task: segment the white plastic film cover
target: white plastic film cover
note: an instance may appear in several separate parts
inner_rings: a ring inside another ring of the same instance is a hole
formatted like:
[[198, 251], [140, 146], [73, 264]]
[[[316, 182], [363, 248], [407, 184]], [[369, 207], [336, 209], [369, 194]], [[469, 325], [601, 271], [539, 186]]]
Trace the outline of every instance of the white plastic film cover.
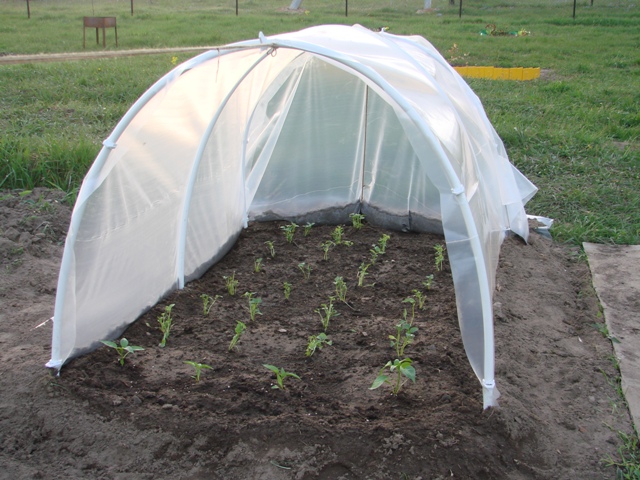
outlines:
[[249, 219], [313, 218], [329, 222], [346, 221], [348, 212], [362, 211], [370, 221], [404, 230], [443, 232], [453, 272], [462, 338], [469, 360], [483, 387], [484, 407], [495, 405], [498, 397], [494, 376], [492, 294], [500, 244], [508, 230], [527, 238], [528, 230], [524, 205], [537, 189], [510, 164], [502, 144], [474, 93], [424, 38], [396, 36], [355, 26], [319, 26], [296, 32], [230, 45], [198, 56], [170, 72], [141, 97], [114, 130], [83, 183], [72, 218], [58, 283], [50, 367], [60, 368], [69, 359], [98, 346], [101, 339], [113, 338], [167, 293], [202, 274], [228, 251]]

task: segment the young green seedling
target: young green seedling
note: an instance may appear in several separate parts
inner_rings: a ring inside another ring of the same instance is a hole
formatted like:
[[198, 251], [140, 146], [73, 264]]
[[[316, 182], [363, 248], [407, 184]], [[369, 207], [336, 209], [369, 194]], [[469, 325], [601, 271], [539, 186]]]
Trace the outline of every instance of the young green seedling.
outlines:
[[416, 300], [412, 297], [408, 297], [403, 300], [403, 303], [410, 303], [411, 305], [411, 319], [409, 323], [412, 324], [415, 318], [415, 310]]
[[274, 243], [273, 241], [266, 241], [265, 244], [267, 245], [269, 253], [272, 258], [274, 258], [276, 254], [275, 250]]
[[293, 243], [293, 240], [295, 232], [298, 227], [298, 225], [292, 222], [290, 224], [279, 227], [283, 230], [286, 239], [288, 243]]
[[312, 222], [307, 222], [303, 227], [303, 234], [305, 237], [309, 235], [313, 226], [316, 224]]
[[308, 356], [312, 356], [316, 350], [321, 350], [326, 345], [332, 345], [332, 342], [323, 331], [317, 335], [313, 335], [309, 337], [309, 340], [305, 355]]
[[348, 216], [351, 218], [354, 229], [359, 230], [362, 228], [364, 219], [365, 219], [365, 215], [357, 213], [353, 213]]
[[228, 293], [232, 296], [235, 296], [239, 283], [240, 282], [235, 279], [235, 272], [230, 276], [223, 276]]
[[339, 300], [347, 304], [346, 300], [346, 296], [348, 288], [346, 284], [341, 276], [337, 276], [334, 281], [335, 288], [336, 294]]
[[422, 282], [423, 286], [427, 289], [425, 290], [429, 290], [431, 289], [433, 284], [434, 276], [433, 274], [426, 276], [426, 280]]
[[160, 325], [160, 329], [163, 334], [163, 337], [159, 346], [161, 347], [165, 347], [167, 339], [168, 339], [173, 320], [171, 315], [172, 309], [176, 304], [172, 304], [165, 307], [164, 312], [159, 316], [157, 320]]
[[111, 348], [115, 349], [119, 357], [119, 362], [121, 366], [124, 366], [125, 359], [128, 354], [144, 350], [144, 348], [137, 346], [130, 345], [127, 339], [123, 337], [118, 344], [113, 341], [107, 340], [103, 340], [100, 342]]
[[443, 245], [439, 244], [434, 246], [435, 252], [435, 266], [437, 271], [441, 271], [443, 267], [445, 247]]
[[246, 329], [246, 324], [238, 320], [235, 329], [235, 334], [232, 339], [228, 348], [229, 351], [233, 350], [242, 335]]
[[254, 262], [254, 272], [257, 273], [261, 272], [262, 271], [263, 263], [263, 259], [261, 258], [257, 258]]
[[307, 264], [304, 262], [298, 264], [298, 267], [303, 274], [303, 275], [305, 279], [309, 279], [312, 269], [311, 265]]
[[262, 299], [258, 297], [258, 298], [254, 297], [255, 293], [253, 292], [246, 292], [242, 295], [247, 298], [249, 303], [250, 319], [254, 322], [256, 315], [262, 315], [262, 313], [259, 309], [259, 305], [262, 303]]
[[212, 369], [212, 367], [206, 364], [199, 363], [192, 361], [187, 361], [183, 362], [185, 363], [192, 366], [195, 370], [195, 374], [191, 377], [194, 378], [197, 384], [200, 380], [201, 373], [202, 369]]
[[211, 309], [215, 303], [218, 299], [223, 298], [219, 295], [215, 295], [215, 297], [211, 297], [210, 295], [206, 294], [201, 294], [200, 297], [203, 303], [203, 315], [206, 316], [209, 314]]
[[364, 280], [367, 275], [368, 275], [367, 271], [371, 264], [366, 264], [362, 262], [358, 270], [357, 276], [358, 280], [357, 286], [358, 284], [359, 288], [364, 286]]
[[320, 245], [324, 253], [323, 258], [325, 261], [328, 260], [328, 254], [330, 249], [335, 246], [335, 243], [329, 240], [327, 240]]
[[404, 356], [404, 351], [406, 347], [414, 341], [415, 334], [418, 330], [418, 328], [411, 325], [406, 319], [406, 308], [404, 311], [403, 319], [400, 323], [396, 325], [396, 335], [389, 335], [390, 342], [390, 346], [396, 349], [396, 353], [399, 357]]
[[337, 225], [331, 234], [333, 241], [336, 245], [340, 245], [342, 242], [342, 238], [344, 234], [344, 229], [341, 225]]
[[380, 250], [379, 254], [385, 254], [386, 252], [387, 241], [390, 239], [390, 236], [384, 233], [378, 241], [378, 246]]
[[292, 284], [288, 282], [285, 281], [283, 284], [283, 291], [285, 300], [288, 300], [290, 296], [291, 292]]
[[289, 377], [292, 377], [300, 380], [300, 377], [294, 373], [285, 371], [284, 368], [279, 368], [273, 365], [263, 364], [263, 366], [273, 372], [276, 376], [276, 380], [277, 384], [272, 386], [272, 389], [278, 389], [285, 390], [284, 384], [284, 380]]
[[319, 314], [325, 332], [326, 332], [331, 318], [338, 316], [339, 314], [335, 309], [333, 305], [334, 297], [329, 297], [329, 304], [322, 304], [320, 308], [314, 311]]
[[[409, 358], [405, 358], [401, 360], [397, 359], [387, 362], [380, 372], [370, 388], [370, 390], [377, 389], [385, 383], [391, 384], [393, 395], [397, 395], [404, 384], [409, 380], [410, 380], [415, 383], [415, 369], [412, 365], [412, 360]], [[395, 383], [390, 380], [389, 377], [395, 375]], [[388, 367], [389, 371], [389, 376], [385, 372]], [[408, 380], [402, 381], [402, 377], [406, 377]]]
[[417, 301], [418, 303], [418, 309], [423, 310], [425, 305], [426, 299], [426, 295], [421, 291], [417, 289], [413, 289], [415, 290], [412, 290], [413, 295]]

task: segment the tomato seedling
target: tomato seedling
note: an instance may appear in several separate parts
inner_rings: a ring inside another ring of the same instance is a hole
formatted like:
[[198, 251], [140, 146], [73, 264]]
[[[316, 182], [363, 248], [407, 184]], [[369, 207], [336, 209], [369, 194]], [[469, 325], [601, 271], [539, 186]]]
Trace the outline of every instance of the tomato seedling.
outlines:
[[284, 384], [284, 380], [289, 377], [292, 377], [300, 380], [300, 377], [294, 373], [290, 372], [286, 372], [284, 368], [279, 368], [273, 365], [263, 364], [263, 366], [273, 372], [276, 376], [276, 385], [272, 385], [272, 389], [278, 389], [285, 390]]
[[[372, 390], [377, 389], [385, 383], [389, 383], [392, 387], [392, 391], [393, 395], [397, 395], [404, 384], [409, 380], [415, 383], [415, 376], [416, 374], [410, 358], [405, 358], [401, 360], [397, 359], [387, 362], [380, 372], [378, 376], [374, 381], [372, 385], [369, 389]], [[395, 382], [388, 377], [395, 375]], [[389, 368], [389, 374], [384, 373]], [[404, 376], [407, 380], [401, 381]]]
[[161, 342], [159, 345], [161, 347], [165, 347], [167, 339], [168, 339], [173, 319], [171, 313], [172, 313], [172, 309], [176, 304], [172, 304], [165, 307], [164, 311], [157, 319], [160, 326], [160, 329], [163, 334]]
[[127, 339], [123, 337], [118, 344], [116, 342], [108, 340], [103, 340], [100, 342], [111, 348], [115, 349], [119, 357], [119, 362], [121, 366], [124, 366], [125, 358], [131, 353], [144, 350], [145, 349], [139, 346], [130, 345]]
[[185, 361], [184, 363], [191, 365], [195, 370], [195, 374], [191, 377], [194, 378], [197, 384], [200, 380], [201, 373], [202, 369], [212, 369], [212, 367], [206, 364], [199, 363], [192, 361]]

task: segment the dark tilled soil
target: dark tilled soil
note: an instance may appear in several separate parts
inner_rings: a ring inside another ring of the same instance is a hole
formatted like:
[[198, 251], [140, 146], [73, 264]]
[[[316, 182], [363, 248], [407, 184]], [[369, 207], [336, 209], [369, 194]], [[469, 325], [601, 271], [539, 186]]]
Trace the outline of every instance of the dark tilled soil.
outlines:
[[[630, 432], [629, 416], [609, 379], [615, 378], [609, 342], [591, 325], [600, 320], [587, 266], [574, 251], [533, 234], [529, 245], [510, 237], [503, 246], [497, 277], [496, 306], [496, 374], [502, 407], [483, 411], [481, 388], [467, 360], [459, 335], [452, 281], [447, 260], [442, 271], [435, 270], [434, 245], [443, 244], [443, 237], [384, 231], [366, 224], [360, 231], [345, 225], [345, 238], [354, 245], [335, 245], [325, 261], [319, 244], [330, 239], [334, 226], [314, 226], [306, 238], [299, 229], [292, 244], [286, 243], [280, 223], [251, 224], [228, 255], [201, 278], [162, 301], [130, 327], [123, 336], [144, 350], [128, 356], [122, 368], [113, 350], [105, 347], [69, 363], [56, 378], [42, 366], [49, 359], [50, 323], [38, 326], [52, 315], [57, 271], [70, 212], [58, 192], [39, 190], [23, 197], [8, 191], [0, 203], [0, 354], [5, 365], [0, 377], [0, 478], [282, 479], [613, 478], [616, 473], [601, 460], [616, 453], [618, 430]], [[395, 397], [387, 384], [376, 390], [368, 389], [386, 362], [399, 357], [388, 341], [406, 308], [411, 319], [411, 303], [403, 302], [417, 288], [426, 295], [425, 309], [415, 308], [416, 338], [405, 350], [416, 371], [416, 383], [407, 382]], [[339, 315], [330, 320], [326, 333], [333, 344], [306, 356], [309, 337], [324, 331], [317, 311], [335, 295], [335, 276], [342, 276], [348, 287], [346, 302], [332, 300]], [[369, 270], [361, 288], [357, 286], [358, 267], [370, 257], [370, 250], [384, 233], [390, 235], [386, 251]], [[157, 317], [172, 303], [173, 325], [166, 346], [161, 348]], [[276, 377], [263, 364], [276, 365], [301, 377], [285, 379], [285, 390], [273, 389]], [[251, 322], [246, 291], [261, 299], [260, 314]], [[207, 316], [203, 314], [201, 294], [221, 295]], [[247, 326], [233, 351], [228, 348], [238, 320]], [[207, 364], [197, 384], [188, 361]], [[229, 296], [223, 276], [237, 278], [237, 295]], [[290, 299], [284, 299], [283, 282], [292, 283]], [[300, 263], [312, 266], [309, 279], [304, 279]], [[422, 285], [427, 275], [435, 276], [430, 291]], [[274, 241], [276, 256], [270, 257], [266, 242]], [[257, 258], [263, 258], [261, 271], [254, 271]]]

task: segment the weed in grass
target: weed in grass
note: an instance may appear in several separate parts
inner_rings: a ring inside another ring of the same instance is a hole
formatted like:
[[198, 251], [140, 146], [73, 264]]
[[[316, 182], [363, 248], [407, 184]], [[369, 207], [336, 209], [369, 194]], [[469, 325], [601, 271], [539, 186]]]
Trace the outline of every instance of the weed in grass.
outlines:
[[298, 264], [298, 269], [303, 273], [304, 279], [309, 279], [312, 269], [311, 265], [308, 264], [304, 262], [302, 262]]
[[256, 315], [262, 315], [262, 313], [259, 309], [259, 305], [262, 303], [262, 299], [258, 297], [254, 297], [255, 293], [253, 292], [246, 292], [242, 295], [247, 298], [249, 303], [250, 319], [254, 322]]
[[[409, 380], [415, 383], [415, 369], [412, 365], [412, 360], [409, 358], [405, 358], [401, 360], [397, 359], [387, 362], [381, 370], [377, 377], [370, 388], [370, 390], [376, 389], [386, 383], [390, 384], [392, 388], [392, 394], [397, 395], [405, 383]], [[390, 380], [389, 376], [395, 376], [395, 381]], [[389, 374], [385, 373], [388, 368]], [[403, 381], [403, 377], [407, 379]]]
[[172, 309], [176, 304], [172, 304], [165, 307], [164, 312], [159, 316], [157, 320], [160, 326], [160, 329], [163, 335], [161, 342], [159, 345], [161, 347], [166, 347], [166, 342], [169, 336], [173, 320], [172, 315]]
[[346, 296], [348, 289], [348, 287], [344, 281], [343, 277], [337, 276], [334, 280], [336, 294], [339, 300], [346, 303]]
[[130, 345], [127, 339], [123, 337], [118, 344], [116, 342], [108, 340], [103, 340], [100, 342], [109, 347], [114, 349], [118, 355], [118, 359], [121, 366], [124, 366], [125, 358], [131, 353], [144, 350], [145, 349], [139, 346]]
[[239, 282], [239, 281], [235, 279], [235, 272], [230, 276], [223, 276], [228, 293], [232, 296], [235, 296]]
[[325, 332], [327, 331], [330, 321], [333, 317], [339, 316], [339, 312], [336, 311], [333, 302], [336, 299], [333, 297], [329, 297], [329, 304], [322, 304], [320, 308], [314, 311], [320, 316], [321, 322]]
[[283, 284], [283, 291], [285, 300], [288, 300], [290, 297], [292, 285], [291, 283], [285, 281]]
[[636, 434], [627, 434], [623, 432], [617, 432], [622, 444], [617, 448], [618, 458], [615, 459], [609, 455], [603, 462], [610, 467], [615, 467], [616, 471], [616, 479], [625, 480], [636, 480], [640, 479], [640, 443]]
[[323, 260], [327, 261], [328, 259], [328, 254], [331, 248], [335, 246], [335, 244], [333, 241], [327, 240], [320, 245], [323, 251]]
[[262, 271], [263, 265], [263, 259], [261, 258], [257, 258], [254, 262], [254, 271], [255, 273], [259, 273]]
[[201, 294], [200, 297], [202, 301], [203, 305], [203, 314], [204, 316], [208, 316], [210, 312], [211, 309], [218, 299], [223, 298], [219, 295], [215, 295], [215, 297], [213, 297], [207, 294]]
[[332, 342], [323, 331], [317, 335], [313, 335], [309, 337], [307, 348], [305, 354], [308, 357], [313, 355], [316, 350], [322, 350], [323, 347], [327, 345], [332, 345]]
[[204, 369], [211, 369], [213, 368], [209, 365], [192, 361], [186, 361], [183, 363], [190, 365], [195, 369], [195, 374], [191, 377], [194, 378], [196, 383], [200, 382], [201, 371]]
[[437, 271], [441, 271], [443, 269], [444, 255], [445, 249], [444, 245], [439, 244], [434, 246], [435, 254], [435, 267]]
[[235, 333], [232, 339], [228, 348], [229, 351], [232, 351], [235, 347], [237, 343], [246, 329], [246, 324], [238, 320], [235, 329]]
[[365, 215], [357, 213], [353, 213], [349, 215], [352, 221], [352, 225], [355, 230], [359, 230], [363, 227], [363, 223], [365, 219]]
[[608, 330], [608, 326], [604, 323], [595, 323], [591, 325], [601, 334], [607, 339], [611, 341], [613, 343], [620, 343], [620, 340], [610, 334]]
[[274, 242], [272, 241], [265, 241], [267, 242], [263, 242], [267, 245], [269, 253], [269, 255], [272, 257], [270, 258], [274, 258], [276, 254], [275, 249]]
[[303, 236], [305, 236], [305, 237], [309, 235], [313, 226], [316, 224], [312, 222], [307, 222], [303, 227]]
[[283, 232], [288, 243], [293, 243], [295, 232], [298, 227], [298, 225], [292, 222], [287, 225], [284, 225], [280, 227]]
[[263, 364], [263, 366], [273, 372], [276, 376], [276, 385], [272, 385], [272, 389], [278, 389], [285, 390], [284, 381], [287, 377], [292, 377], [300, 380], [300, 377], [294, 373], [285, 371], [285, 368], [279, 368], [273, 365], [267, 364]]

